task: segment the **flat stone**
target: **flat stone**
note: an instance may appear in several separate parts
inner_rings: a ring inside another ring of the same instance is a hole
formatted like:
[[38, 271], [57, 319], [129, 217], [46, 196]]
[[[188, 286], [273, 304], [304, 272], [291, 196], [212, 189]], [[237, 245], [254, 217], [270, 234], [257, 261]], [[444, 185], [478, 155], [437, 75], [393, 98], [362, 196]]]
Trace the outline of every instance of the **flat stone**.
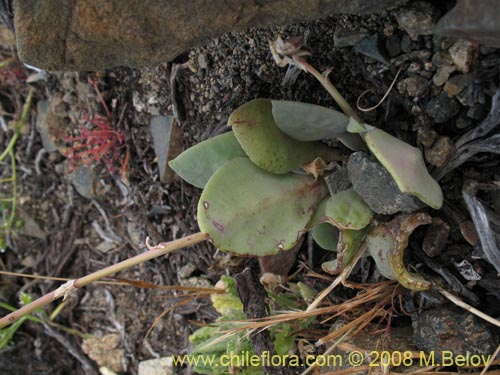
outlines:
[[470, 41], [464, 40], [459, 40], [450, 47], [449, 52], [451, 57], [454, 64], [457, 68], [457, 70], [463, 73], [466, 73], [470, 71], [470, 67], [473, 59], [474, 50]]
[[452, 352], [454, 357], [467, 354], [489, 355], [493, 353], [498, 344], [497, 339], [493, 334], [488, 324], [484, 321], [469, 312], [456, 308], [441, 306], [422, 312], [413, 322], [415, 343], [419, 350], [424, 350], [428, 353], [435, 353], [435, 358], [436, 363], [441, 363], [442, 359], [442, 352], [447, 351]]
[[153, 144], [159, 167], [160, 181], [164, 183], [171, 183], [175, 177], [175, 173], [168, 167], [168, 162], [180, 153], [182, 149], [182, 131], [180, 127], [176, 125], [173, 116], [156, 116], [151, 118], [150, 129], [153, 141]]
[[366, 153], [362, 152], [357, 152], [350, 155], [348, 166], [348, 174], [354, 189], [374, 212], [382, 214], [393, 214], [401, 211], [406, 212], [411, 212], [423, 207], [423, 203], [416, 198], [401, 192], [389, 172], [377, 161], [370, 159]]
[[360, 41], [354, 46], [354, 50], [362, 54], [385, 64], [389, 64], [389, 59], [385, 50], [382, 46], [380, 38], [378, 34], [373, 35], [365, 38]]
[[174, 375], [174, 370], [173, 361], [171, 357], [164, 357], [157, 359], [152, 359], [139, 362], [138, 369], [138, 375]]
[[366, 30], [352, 30], [336, 27], [334, 34], [334, 43], [335, 47], [349, 47], [353, 46], [368, 35]]
[[460, 107], [457, 101], [453, 98], [449, 98], [445, 92], [443, 92], [434, 98], [429, 101], [426, 106], [426, 113], [433, 118], [436, 123], [443, 123], [453, 118], [459, 111]]
[[425, 147], [431, 147], [438, 135], [433, 129], [423, 128], [425, 127], [419, 127], [417, 131], [417, 136], [418, 142], [422, 144]]
[[51, 0], [18, 0], [14, 2], [15, 23], [18, 53], [24, 63], [46, 70], [100, 70], [120, 66], [140, 67], [157, 65], [171, 60], [185, 51], [210, 39], [232, 31], [243, 31], [252, 27], [283, 25], [324, 17], [333, 14], [367, 14], [380, 12], [402, 4], [405, 0], [343, 0], [329, 1], [307, 0], [278, 0], [259, 2], [242, 0], [201, 2], [160, 0], [153, 1], [131, 0], [73, 0], [69, 1]]
[[416, 39], [420, 35], [432, 35], [435, 22], [435, 12], [433, 6], [428, 3], [419, 1], [410, 4], [410, 5], [404, 8], [397, 14], [396, 18], [399, 25], [403, 30], [405, 30], [412, 39]]
[[85, 198], [90, 199], [95, 199], [96, 195], [94, 187], [96, 176], [91, 166], [77, 166], [75, 169], [66, 175], [68, 180], [70, 181], [80, 195]]
[[436, 34], [457, 38], [457, 37], [479, 42], [491, 46], [500, 47], [500, 18], [499, 5], [497, 0], [458, 0], [456, 6], [442, 18], [438, 22], [434, 30]]

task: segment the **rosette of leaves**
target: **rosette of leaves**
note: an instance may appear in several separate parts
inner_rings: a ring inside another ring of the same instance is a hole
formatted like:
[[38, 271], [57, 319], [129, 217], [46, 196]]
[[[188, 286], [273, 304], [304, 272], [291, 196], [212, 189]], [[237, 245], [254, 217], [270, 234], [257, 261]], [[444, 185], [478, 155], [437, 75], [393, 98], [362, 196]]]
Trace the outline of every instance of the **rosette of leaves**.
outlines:
[[343, 159], [341, 152], [318, 141], [334, 137], [353, 150], [370, 149], [391, 174], [403, 192], [415, 195], [433, 208], [439, 208], [442, 203], [442, 195], [439, 186], [429, 175], [417, 149], [382, 131], [359, 123], [339, 112], [311, 104], [263, 99], [255, 99], [236, 109], [227, 121], [232, 131], [202, 142], [186, 151], [170, 162], [171, 168], [187, 181], [203, 189], [198, 205], [198, 223], [201, 231], [209, 235], [212, 243], [221, 250], [242, 255], [265, 256], [293, 248], [309, 229], [319, 245], [338, 252], [337, 263], [333, 271], [338, 273], [358, 250], [364, 241], [374, 214], [357, 193], [351, 189], [330, 195], [320, 170], [312, 176], [303, 173], [310, 171], [312, 165], [322, 165]]

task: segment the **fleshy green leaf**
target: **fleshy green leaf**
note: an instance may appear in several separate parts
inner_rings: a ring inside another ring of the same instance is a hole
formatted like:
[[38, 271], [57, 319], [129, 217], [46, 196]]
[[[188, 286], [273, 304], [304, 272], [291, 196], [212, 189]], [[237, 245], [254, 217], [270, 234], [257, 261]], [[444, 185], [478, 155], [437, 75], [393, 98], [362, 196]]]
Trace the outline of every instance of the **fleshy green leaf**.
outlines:
[[305, 231], [318, 203], [327, 192], [324, 182], [308, 176], [290, 174], [284, 175], [275, 175], [264, 171], [256, 166], [247, 158], [238, 158], [229, 161], [216, 171], [207, 184], [198, 202], [198, 223], [201, 231], [208, 234], [216, 247], [224, 251], [262, 256], [275, 254], [279, 251], [291, 249], [298, 241]]
[[338, 229], [329, 223], [321, 223], [312, 229], [311, 233], [315, 242], [323, 249], [332, 251], [336, 251], [339, 237], [339, 233]]
[[317, 105], [299, 102], [272, 100], [272, 113], [277, 126], [284, 132], [293, 138], [302, 141], [315, 141], [328, 138], [335, 138], [339, 135], [345, 133], [350, 118], [340, 112], [324, 107]]
[[326, 161], [339, 160], [339, 152], [319, 142], [303, 142], [293, 139], [277, 127], [273, 117], [271, 100], [265, 99], [255, 99], [237, 108], [231, 115], [227, 125], [232, 126], [234, 134], [250, 159], [261, 168], [271, 173], [284, 174], [319, 157]]
[[373, 213], [359, 195], [351, 188], [333, 195], [326, 203], [325, 211], [325, 215], [332, 221], [334, 225], [341, 229], [351, 229], [358, 230], [366, 227], [370, 222], [373, 216]]
[[226, 162], [237, 157], [245, 157], [246, 155], [232, 132], [228, 132], [203, 141], [196, 145], [186, 150], [177, 157], [169, 162], [169, 166], [181, 177], [189, 183], [199, 188], [203, 188], [209, 179], [218, 168]]
[[273, 116], [277, 126], [284, 132], [291, 137], [300, 141], [314, 141], [331, 138], [337, 138], [346, 146], [356, 151], [365, 149], [364, 144], [359, 136], [347, 133], [347, 126], [349, 122], [349, 117], [338, 111], [317, 105], [306, 103], [290, 101], [284, 101], [272, 100], [272, 108]]
[[352, 132], [361, 133], [370, 150], [388, 171], [392, 176], [401, 192], [416, 196], [425, 203], [431, 207], [436, 209], [440, 209], [443, 203], [443, 195], [440, 186], [429, 174], [420, 150], [381, 130], [365, 124], [360, 124], [352, 119], [347, 129]]
[[401, 214], [397, 216], [391, 221], [387, 223], [380, 223], [369, 232], [365, 240], [366, 247], [369, 253], [374, 259], [377, 265], [377, 268], [382, 275], [391, 280], [396, 280], [403, 286], [408, 289], [417, 290], [427, 290], [431, 284], [418, 275], [407, 271], [403, 261], [404, 252], [408, 245], [409, 237], [416, 227], [425, 224], [430, 224], [432, 220], [430, 216], [425, 213], [414, 213], [412, 214]]

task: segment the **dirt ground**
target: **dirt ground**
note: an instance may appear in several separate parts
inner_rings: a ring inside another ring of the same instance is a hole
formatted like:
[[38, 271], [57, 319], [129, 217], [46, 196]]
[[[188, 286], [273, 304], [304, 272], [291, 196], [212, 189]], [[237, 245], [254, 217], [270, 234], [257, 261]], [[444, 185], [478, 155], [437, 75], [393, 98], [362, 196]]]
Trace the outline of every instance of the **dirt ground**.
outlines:
[[[24, 229], [15, 230], [8, 236], [8, 248], [0, 256], [0, 269], [14, 272], [65, 278], [79, 277], [142, 252], [147, 235], [155, 243], [197, 232], [196, 207], [200, 191], [179, 179], [161, 183], [149, 125], [152, 116], [177, 114], [184, 149], [222, 131], [231, 111], [252, 98], [262, 97], [302, 101], [337, 108], [334, 102], [313, 78], [303, 73], [283, 84], [286, 70], [275, 66], [267, 44], [278, 35], [289, 36], [302, 35], [313, 52], [309, 61], [320, 70], [332, 67], [330, 79], [353, 106], [364, 91], [371, 90], [359, 103], [364, 108], [374, 106], [386, 92], [400, 69], [399, 82], [411, 77], [421, 78], [417, 96], [397, 83], [381, 106], [363, 114], [365, 120], [423, 149], [426, 135], [455, 139], [479, 123], [488, 113], [492, 97], [498, 87], [500, 54], [498, 50], [474, 45], [466, 98], [449, 98], [440, 103], [440, 111], [446, 118], [437, 122], [429, 106], [444, 90], [433, 82], [437, 67], [432, 61], [437, 52], [446, 50], [455, 41], [426, 35], [413, 40], [399, 27], [395, 18], [396, 10], [379, 16], [338, 16], [304, 24], [225, 35], [158, 67], [138, 70], [123, 68], [94, 73], [49, 73], [29, 84], [25, 80], [36, 72], [14, 64], [1, 75], [0, 100], [5, 121], [10, 121], [9, 113], [19, 113], [30, 86], [36, 88], [30, 117], [15, 148], [18, 178], [18, 212], [24, 223]], [[157, 316], [181, 299], [176, 292], [141, 287], [100, 284], [84, 288], [71, 296], [54, 322], [79, 332], [99, 336], [114, 333], [119, 337], [116, 347], [122, 366], [120, 374], [136, 374], [139, 360], [188, 352], [188, 337], [196, 328], [196, 324], [211, 322], [218, 316], [207, 299], [194, 300], [170, 311], [144, 340], [145, 335]], [[82, 184], [91, 190], [90, 199], [81, 195], [72, 183], [71, 171], [77, 167], [59, 152], [45, 152], [36, 126], [38, 102], [56, 97], [62, 97], [60, 109], [70, 121], [64, 131], [68, 138], [77, 131], [82, 114], [106, 114], [97, 92], [101, 94], [111, 113], [113, 128], [124, 134], [124, 142], [119, 147], [119, 157], [111, 159], [112, 169], [105, 162], [93, 162], [95, 176]], [[2, 374], [85, 374], [84, 362], [92, 363], [81, 349], [81, 336], [27, 321], [0, 354]], [[157, 259], [119, 274], [122, 279], [142, 281], [158, 285], [213, 286], [221, 275], [238, 271], [244, 262], [228, 258], [204, 244]], [[453, 260], [462, 258], [474, 249], [460, 232], [459, 224], [469, 218], [460, 195], [465, 178], [492, 182], [500, 173], [497, 156], [482, 155], [452, 172], [441, 183], [446, 201], [445, 210], [433, 213], [452, 227], [446, 248], [438, 260], [443, 267], [452, 269]], [[379, 35], [389, 65], [346, 47], [334, 47], [335, 31], [341, 28]], [[494, 317], [500, 315], [498, 281], [491, 266], [483, 260], [473, 260], [485, 272], [482, 282], [466, 287], [477, 299], [477, 307]], [[57, 286], [58, 282], [35, 280], [23, 277], [0, 276], [0, 300], [17, 307], [20, 289], [36, 298]], [[312, 263], [319, 273], [321, 260], [329, 256], [319, 250]], [[435, 12], [442, 13], [452, 4], [435, 2]], [[8, 144], [10, 133], [3, 130], [0, 135], [2, 148]], [[422, 228], [411, 239], [419, 245], [426, 232]], [[306, 244], [298, 258], [308, 259]], [[8, 195], [10, 186], [2, 183], [2, 194]], [[318, 290], [326, 284], [316, 281], [314, 285]], [[438, 156], [447, 150], [433, 150]], [[3, 48], [4, 57], [10, 53], [8, 48]], [[177, 74], [173, 79], [173, 70], [180, 68]]]

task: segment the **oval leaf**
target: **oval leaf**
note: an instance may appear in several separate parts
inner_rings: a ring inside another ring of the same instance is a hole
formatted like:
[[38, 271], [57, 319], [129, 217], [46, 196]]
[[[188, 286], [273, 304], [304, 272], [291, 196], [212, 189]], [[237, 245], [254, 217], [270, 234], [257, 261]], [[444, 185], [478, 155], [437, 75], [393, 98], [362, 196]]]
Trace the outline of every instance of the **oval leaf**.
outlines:
[[248, 156], [256, 165], [269, 172], [279, 174], [284, 174], [319, 157], [326, 161], [339, 160], [340, 155], [337, 150], [332, 149], [321, 143], [303, 142], [293, 139], [278, 128], [273, 118], [271, 101], [267, 99], [256, 99], [242, 105], [232, 113], [227, 124], [232, 127], [236, 137]]
[[291, 249], [298, 241], [305, 231], [318, 203], [327, 192], [324, 182], [307, 176], [290, 174], [278, 176], [264, 171], [256, 166], [248, 158], [238, 158], [229, 161], [216, 171], [205, 187], [198, 204], [198, 223], [201, 231], [208, 234], [216, 247], [221, 250], [241, 254], [264, 256], [276, 254], [278, 251]]
[[226, 162], [237, 157], [245, 157], [246, 155], [232, 132], [228, 132], [203, 141], [196, 145], [188, 149], [169, 162], [169, 166], [182, 178], [189, 183], [199, 188], [204, 188], [207, 182], [216, 170]]
[[359, 230], [365, 228], [370, 222], [373, 216], [373, 212], [371, 210], [357, 193], [352, 188], [338, 193], [334, 195], [327, 201], [325, 209], [325, 214], [332, 222], [336, 226], [340, 229], [348, 229]]
[[443, 193], [438, 183], [432, 178], [427, 169], [421, 151], [382, 130], [369, 125], [358, 123], [351, 118], [348, 128], [350, 132], [363, 134], [362, 135], [370, 150], [392, 176], [401, 192], [415, 196], [431, 207], [436, 209], [440, 209], [443, 203]]
[[290, 101], [284, 101], [272, 100], [272, 113], [277, 126], [288, 135], [293, 138], [302, 141], [315, 141], [330, 138], [338, 138], [345, 145], [353, 150], [362, 150], [366, 148], [359, 136], [347, 133], [347, 128], [349, 121], [349, 117], [338, 111], [317, 105], [306, 103]]

